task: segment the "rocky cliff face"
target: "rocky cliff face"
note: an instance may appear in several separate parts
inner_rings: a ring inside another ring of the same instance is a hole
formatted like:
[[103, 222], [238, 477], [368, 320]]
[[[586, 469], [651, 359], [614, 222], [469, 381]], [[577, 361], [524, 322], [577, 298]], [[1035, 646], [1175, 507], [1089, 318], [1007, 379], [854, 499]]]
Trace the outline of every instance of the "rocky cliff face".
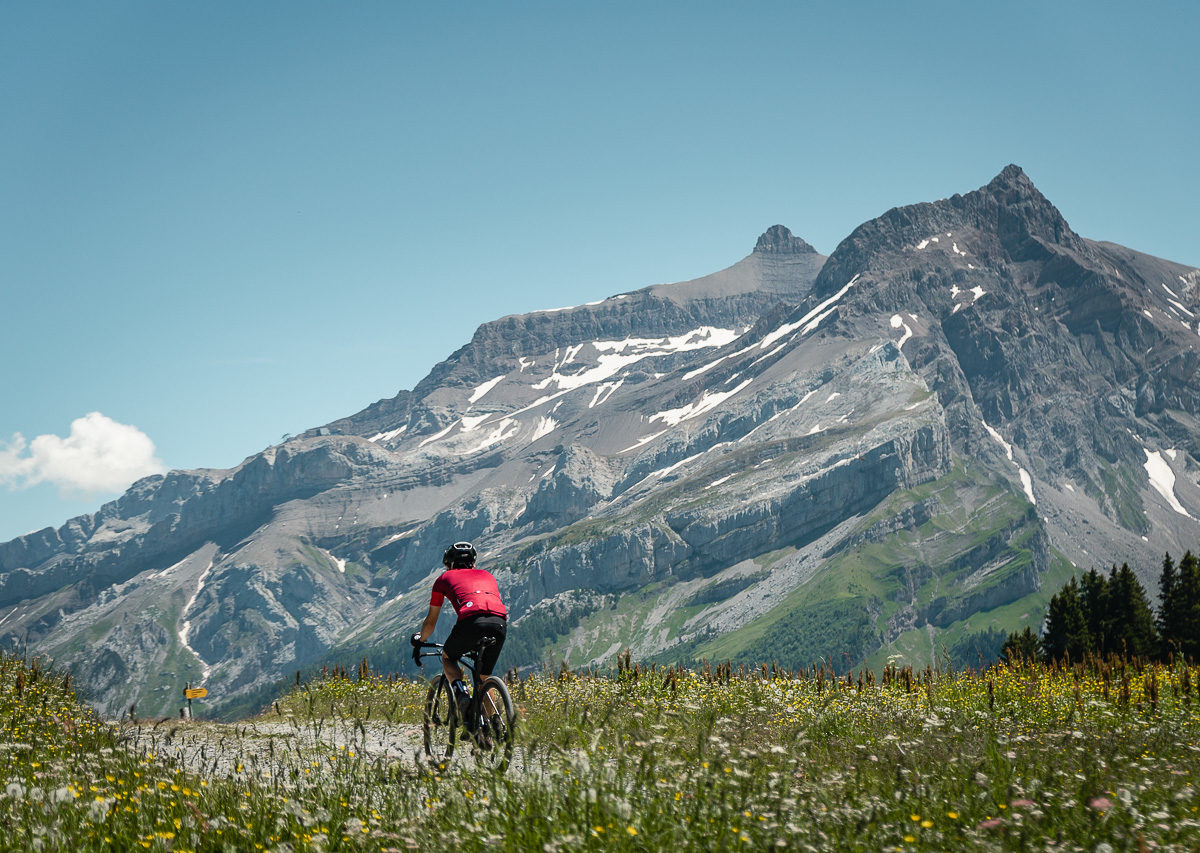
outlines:
[[420, 619], [446, 543], [471, 538], [499, 578], [515, 620], [506, 665], [534, 664], [546, 655], [578, 664], [605, 661], [622, 648], [672, 661], [718, 656], [804, 664], [818, 657], [875, 663], [896, 652], [919, 664], [943, 646], [990, 627], [1037, 626], [1043, 599], [1073, 568], [1116, 559], [1147, 567], [1200, 533], [1196, 352], [1200, 272], [1077, 235], [1020, 170], [1010, 166], [984, 188], [939, 202], [894, 209], [856, 229], [827, 260], [780, 225], [766, 231], [749, 257], [712, 276], [613, 296], [585, 306], [507, 317], [485, 325], [416, 387], [248, 459], [231, 471], [178, 472], [142, 481], [99, 512], [0, 546], [0, 632], [71, 664], [107, 714], [138, 701], [141, 713], [170, 713], [183, 682], [204, 682], [217, 703], [247, 701], [277, 679], [321, 660], [393, 654]]

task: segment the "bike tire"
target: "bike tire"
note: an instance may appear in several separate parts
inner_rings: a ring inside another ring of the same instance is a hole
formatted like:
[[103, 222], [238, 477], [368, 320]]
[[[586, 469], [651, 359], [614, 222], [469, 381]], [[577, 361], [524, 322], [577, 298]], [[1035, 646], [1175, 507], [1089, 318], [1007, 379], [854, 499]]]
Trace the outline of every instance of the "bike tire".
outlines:
[[488, 676], [480, 683], [478, 699], [474, 707], [483, 713], [489, 699], [496, 710], [487, 721], [486, 731], [490, 742], [486, 742], [486, 748], [477, 741], [475, 753], [477, 762], [497, 772], [503, 773], [508, 767], [513, 753], [516, 724], [516, 714], [511, 697], [503, 680], [494, 676]]
[[454, 751], [459, 723], [456, 703], [449, 683], [443, 674], [439, 674], [432, 682], [428, 691], [424, 708], [423, 725], [424, 747], [427, 757], [436, 763], [449, 761]]

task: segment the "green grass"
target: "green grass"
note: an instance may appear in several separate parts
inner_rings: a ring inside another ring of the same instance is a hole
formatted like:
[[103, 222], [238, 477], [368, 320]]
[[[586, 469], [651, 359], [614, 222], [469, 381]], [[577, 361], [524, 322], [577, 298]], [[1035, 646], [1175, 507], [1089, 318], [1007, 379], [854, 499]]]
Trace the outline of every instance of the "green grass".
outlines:
[[[577, 666], [587, 661], [595, 659], [607, 652], [622, 637], [631, 635], [642, 625], [668, 588], [664, 582], [654, 582], [636, 591], [617, 597], [612, 606], [602, 608], [581, 619], [568, 638], [561, 639], [545, 660], [566, 661], [569, 665]], [[565, 651], [572, 642], [578, 644], [583, 639], [585, 643], [568, 655]]]
[[[938, 639], [931, 641], [924, 624], [936, 599], [941, 612], [949, 612], [968, 596], [978, 596], [1012, 580], [1030, 567], [1037, 520], [1027, 503], [1008, 486], [959, 458], [946, 476], [893, 496], [864, 517], [851, 537], [860, 536], [929, 500], [937, 510], [914, 529], [902, 528], [879, 538], [869, 538], [831, 556], [815, 577], [791, 592], [769, 612], [733, 632], [667, 650], [663, 659], [685, 661], [732, 659], [738, 661], [773, 659], [796, 668], [826, 657], [855, 667], [865, 661], [879, 671], [890, 655], [899, 654], [907, 660], [932, 663]], [[1008, 561], [968, 590], [961, 583], [979, 567], [971, 557], [985, 548], [996, 551], [990, 561]], [[885, 642], [890, 622], [905, 607], [915, 607], [918, 628]], [[758, 560], [767, 567], [793, 551], [784, 548]], [[950, 643], [958, 642], [967, 631], [951, 625]], [[1019, 626], [1015, 623], [995, 626], [1010, 630]]]
[[[968, 596], [982, 596], [1000, 585], [1009, 584], [1034, 563], [1033, 540], [1039, 523], [1029, 504], [1010, 486], [960, 457], [944, 477], [892, 496], [865, 516], [850, 537], [865, 536], [857, 545], [832, 554], [814, 577], [785, 596], [773, 609], [730, 633], [719, 636], [703, 635], [665, 648], [657, 657], [666, 662], [773, 659], [791, 667], [830, 657], [843, 661], [845, 653], [854, 655], [851, 666], [866, 661], [879, 670], [890, 654], [919, 655], [918, 660], [932, 663], [935, 649], [987, 628], [972, 629], [953, 619], [954, 608], [972, 609]], [[733, 595], [746, 581], [716, 579], [680, 595], [678, 584], [698, 581], [671, 578], [619, 598], [614, 606], [582, 619], [569, 635], [546, 638], [547, 659], [579, 665], [607, 653], [625, 637], [665, 634], [669, 640], [682, 636], [685, 622], [704, 611], [719, 589]], [[890, 621], [914, 601], [920, 626], [927, 618], [939, 622], [935, 632], [952, 635], [932, 642], [924, 628], [885, 644]], [[903, 527], [878, 539], [866, 533], [923, 504], [934, 508], [932, 514], [913, 529]], [[797, 551], [791, 545], [756, 556], [757, 577], [764, 576]], [[982, 564], [971, 557], [986, 550], [996, 551], [987, 558], [1002, 565], [967, 590], [962, 582]], [[1009, 630], [1021, 627], [1018, 615], [1003, 608], [995, 608], [1009, 623], [994, 620], [993, 628]], [[648, 616], [670, 596], [676, 597], [665, 618], [651, 626]], [[939, 621], [932, 606], [934, 602], [950, 621]]]
[[[1026, 625], [1039, 634], [1049, 598], [1079, 571], [1063, 556], [1056, 551], [1051, 560], [1049, 570], [1041, 577], [1041, 589], [995, 608], [978, 611], [943, 628], [935, 628], [931, 642], [930, 633], [923, 627], [901, 634], [890, 644], [872, 653], [866, 660], [866, 665], [875, 671], [881, 671], [890, 657], [896, 656], [901, 664], [917, 667], [932, 666], [945, 662], [945, 652], [966, 639], [969, 635], [998, 630], [1006, 632], [1019, 631]], [[977, 661], [971, 661], [970, 665], [978, 667]]]
[[1129, 469], [1122, 465], [1115, 466], [1101, 462], [1100, 474], [1101, 482], [1099, 489], [1094, 487], [1087, 489], [1088, 494], [1098, 501], [1107, 514], [1128, 530], [1141, 534], [1147, 533], [1150, 528], [1150, 523], [1145, 513], [1139, 489], [1144, 484], [1144, 480], [1139, 481]]
[[[0, 663], [0, 722], [4, 727], [0, 848], [18, 850], [599, 850], [946, 850], [950, 849], [1191, 850], [1200, 845], [1200, 712], [1200, 668], [1112, 666], [1097, 669], [997, 668], [979, 676], [941, 671], [887, 671], [881, 684], [868, 673], [850, 680], [819, 669], [800, 675], [723, 667], [698, 671], [629, 667], [601, 676], [537, 676], [511, 687], [520, 710], [515, 762], [506, 775], [481, 772], [468, 754], [441, 765], [374, 749], [374, 739], [419, 726], [424, 682], [376, 678], [324, 680], [301, 686], [261, 720], [232, 724], [103, 724], [84, 710], [63, 677], [4, 658]], [[209, 745], [207, 758], [173, 758], [178, 744], [189, 739]], [[324, 733], [336, 724], [355, 733], [350, 743], [334, 744]]]

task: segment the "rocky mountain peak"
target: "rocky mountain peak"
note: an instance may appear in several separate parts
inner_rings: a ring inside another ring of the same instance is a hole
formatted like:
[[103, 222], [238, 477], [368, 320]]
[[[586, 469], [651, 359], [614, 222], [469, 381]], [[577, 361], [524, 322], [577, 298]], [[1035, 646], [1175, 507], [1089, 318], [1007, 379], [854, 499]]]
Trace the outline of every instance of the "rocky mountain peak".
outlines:
[[759, 238], [754, 249], [754, 253], [765, 254], [816, 254], [816, 249], [811, 245], [801, 238], [796, 236], [785, 226], [777, 224], [767, 229]]
[[1031, 180], [1019, 165], [1009, 163], [987, 186], [987, 190], [994, 190], [1004, 187], [1019, 187], [1028, 192], [1037, 192], [1036, 188]]
[[1010, 163], [988, 185], [963, 198], [970, 208], [976, 208], [975, 215], [994, 228], [1013, 256], [1018, 258], [1029, 253], [1031, 247], [1025, 244], [1030, 240], [1053, 244], [1076, 251], [1082, 249], [1082, 241], [1073, 231], [1059, 211], [1039, 190], [1019, 166]]
[[[945, 248], [957, 258], [965, 258], [968, 249], [990, 255], [993, 263], [1047, 260], [1052, 254], [1089, 255], [1085, 243], [1070, 227], [1059, 211], [1039, 190], [1020, 167], [1010, 163], [985, 187], [937, 201], [895, 207], [859, 226], [833, 251], [813, 288], [819, 296], [835, 292], [856, 274], [873, 272], [875, 278], [887, 278], [922, 258], [936, 257], [920, 251], [945, 239]], [[972, 269], [981, 257], [976, 253]]]

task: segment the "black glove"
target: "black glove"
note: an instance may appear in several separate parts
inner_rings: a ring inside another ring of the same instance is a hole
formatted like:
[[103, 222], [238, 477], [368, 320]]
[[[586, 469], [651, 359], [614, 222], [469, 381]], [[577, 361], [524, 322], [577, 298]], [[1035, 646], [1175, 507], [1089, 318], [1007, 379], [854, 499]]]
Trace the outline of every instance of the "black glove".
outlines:
[[419, 633], [411, 635], [410, 642], [412, 646], [412, 657], [415, 664], [419, 667], [421, 666], [420, 649], [422, 641]]

